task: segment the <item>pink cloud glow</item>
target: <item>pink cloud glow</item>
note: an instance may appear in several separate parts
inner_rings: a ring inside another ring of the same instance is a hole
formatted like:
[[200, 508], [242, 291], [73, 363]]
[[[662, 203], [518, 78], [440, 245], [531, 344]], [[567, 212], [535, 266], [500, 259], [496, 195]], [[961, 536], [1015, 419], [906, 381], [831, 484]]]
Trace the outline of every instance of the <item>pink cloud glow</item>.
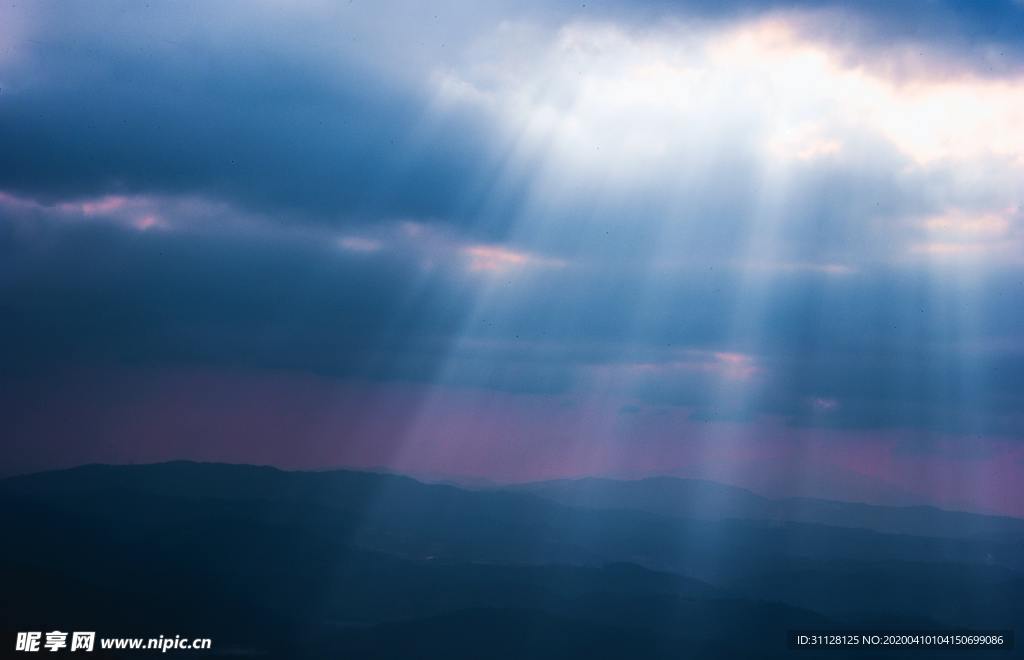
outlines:
[[552, 267], [558, 268], [566, 265], [560, 260], [547, 258], [523, 251], [497, 245], [487, 245], [479, 244], [462, 247], [461, 251], [468, 261], [467, 269], [473, 272], [485, 272], [498, 273], [529, 266]]

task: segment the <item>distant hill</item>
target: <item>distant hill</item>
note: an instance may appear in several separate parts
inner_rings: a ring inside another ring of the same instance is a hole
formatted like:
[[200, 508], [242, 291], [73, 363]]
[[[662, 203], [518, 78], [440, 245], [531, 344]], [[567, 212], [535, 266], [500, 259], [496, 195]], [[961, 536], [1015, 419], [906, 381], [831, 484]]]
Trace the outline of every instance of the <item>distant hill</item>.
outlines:
[[636, 480], [618, 480], [598, 478], [547, 481], [511, 486], [511, 490], [530, 493], [567, 505], [600, 509], [628, 509], [675, 517], [714, 520], [733, 519], [808, 523], [873, 530], [886, 533], [962, 538], [987, 536], [1024, 539], [1024, 519], [951, 511], [925, 506], [906, 506], [892, 507], [806, 498], [769, 499], [744, 489], [702, 480], [667, 477], [655, 477]]

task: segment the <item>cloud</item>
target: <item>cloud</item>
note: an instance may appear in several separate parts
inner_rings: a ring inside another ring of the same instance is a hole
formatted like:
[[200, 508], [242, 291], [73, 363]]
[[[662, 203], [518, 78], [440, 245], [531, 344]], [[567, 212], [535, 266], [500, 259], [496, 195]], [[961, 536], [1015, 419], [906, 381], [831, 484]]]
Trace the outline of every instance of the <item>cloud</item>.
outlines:
[[[4, 102], [0, 107], [0, 190], [45, 204], [179, 195], [233, 207], [272, 223], [333, 225], [355, 234], [368, 222], [412, 221], [454, 227], [469, 242], [492, 244], [511, 239], [523, 250], [573, 262], [604, 250], [649, 261], [727, 255], [758, 263], [822, 263], [853, 270], [865, 259], [895, 259], [920, 251], [952, 251], [945, 241], [923, 241], [915, 234], [918, 221], [957, 208], [980, 213], [1017, 204], [1018, 74], [969, 68], [949, 76], [896, 77], [863, 59], [893, 43], [957, 44], [938, 36], [961, 30], [969, 43], [1004, 43], [1012, 34], [1002, 27], [1020, 8], [994, 5], [983, 11], [953, 3], [867, 5], [854, 11], [835, 6], [695, 2], [676, 5], [612, 3], [586, 12], [485, 2], [469, 11], [445, 4], [394, 13], [385, 5], [352, 9], [311, 3], [300, 13], [262, 5], [240, 12], [207, 7], [200, 27], [169, 5], [154, 3], [141, 30], [129, 15], [49, 6], [13, 10], [12, 57], [0, 65]], [[772, 254], [741, 255], [760, 232]], [[837, 25], [856, 26], [854, 38], [840, 38]], [[924, 35], [912, 27], [923, 19], [935, 32]]]
[[476, 244], [464, 247], [461, 251], [468, 259], [468, 269], [473, 272], [487, 272], [499, 274], [523, 268], [560, 268], [566, 265], [563, 261], [543, 257], [523, 251], [519, 251], [500, 246]]
[[47, 203], [73, 198], [186, 195], [222, 201], [292, 222], [338, 222], [397, 215], [452, 216], [459, 201], [450, 195], [470, 170], [488, 158], [487, 140], [472, 118], [455, 113], [442, 117], [429, 116], [429, 99], [413, 86], [382, 84], [377, 72], [361, 67], [345, 48], [332, 48], [317, 40], [320, 52], [269, 31], [269, 24], [241, 21], [213, 10], [208, 32], [186, 21], [170, 7], [161, 5], [140, 35], [119, 15], [99, 31], [100, 16], [82, 16], [79, 27], [70, 18], [78, 12], [37, 8], [34, 31], [16, 44], [20, 55], [0, 70], [4, 101], [0, 108], [0, 136], [6, 147], [0, 155], [0, 188]]
[[344, 236], [337, 241], [343, 249], [353, 252], [371, 253], [379, 251], [382, 247], [381, 241], [357, 236]]
[[179, 363], [314, 372], [344, 379], [400, 380], [598, 399], [609, 392], [631, 405], [684, 408], [697, 419], [830, 427], [1020, 434], [1024, 375], [1020, 281], [1021, 69], [1019, 6], [999, 3], [867, 3], [855, 8], [805, 3], [651, 3], [565, 9], [541, 3], [342, 6], [312, 3], [295, 12], [269, 5], [203, 7], [191, 13], [157, 2], [145, 16], [88, 5], [32, 5], [0, 26], [0, 309], [0, 355], [7, 374], [57, 373], [70, 365]]
[[[419, 231], [403, 245], [404, 228], [363, 240], [390, 246], [371, 253], [340, 249], [317, 234], [254, 233], [242, 236], [182, 225], [174, 231], [140, 232], [130, 225], [66, 222], [56, 206], [50, 216], [4, 218], [0, 238], [0, 304], [9, 320], [0, 331], [0, 355], [7, 374], [56, 373], [76, 365], [180, 363], [310, 371], [340, 378], [416, 381], [527, 392], [557, 392], [593, 396], [605, 391], [624, 398], [711, 411], [750, 419], [778, 417], [803, 425], [873, 428], [902, 427], [1018, 435], [1024, 427], [1019, 411], [1024, 395], [1024, 351], [1011, 340], [1024, 334], [1024, 320], [1008, 302], [1019, 296], [1019, 275], [1011, 271], [979, 283], [948, 287], [913, 269], [835, 278], [802, 269], [760, 275], [766, 293], [756, 332], [736, 335], [735, 314], [744, 279], [743, 270], [683, 268], [651, 281], [646, 269], [541, 268], [529, 276], [481, 280], [458, 256], [473, 245], [450, 244]], [[505, 270], [528, 267], [523, 260], [496, 259]], [[495, 254], [521, 254], [508, 246]]]
[[806, 268], [829, 274], [845, 274], [928, 255], [983, 254], [974, 266], [1013, 263], [1021, 245], [1011, 213], [1005, 242], [984, 246], [920, 235], [929, 218], [953, 214], [990, 215], [1019, 205], [1018, 179], [1024, 170], [1016, 143], [1022, 135], [1013, 119], [1022, 113], [1020, 72], [1007, 71], [1001, 76], [966, 69], [945, 77], [933, 73], [899, 77], [850, 57], [844, 43], [830, 43], [807, 29], [808, 22], [825, 19], [793, 10], [713, 23], [667, 20], [644, 25], [582, 19], [555, 27], [511, 22], [479, 37], [470, 57], [436, 73], [432, 79], [440, 108], [482, 115], [509, 155], [491, 192], [513, 219], [506, 231], [518, 244], [580, 262], [592, 255], [657, 264], [698, 260], [739, 262], [753, 268]]

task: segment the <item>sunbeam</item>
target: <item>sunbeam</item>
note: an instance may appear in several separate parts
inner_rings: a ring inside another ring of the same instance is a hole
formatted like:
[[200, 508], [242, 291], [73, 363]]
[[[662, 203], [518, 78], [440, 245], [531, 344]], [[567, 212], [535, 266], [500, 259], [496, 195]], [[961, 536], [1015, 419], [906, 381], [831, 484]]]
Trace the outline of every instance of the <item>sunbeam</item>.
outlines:
[[153, 649], [290, 658], [785, 658], [898, 634], [887, 658], [924, 648], [1010, 646], [1024, 622], [1024, 306], [1024, 5], [1017, 0], [852, 2], [787, 0], [379, 2], [86, 3], [74, 1], [0, 6], [0, 521], [5, 531], [0, 576], [10, 596], [0, 608], [18, 652]]

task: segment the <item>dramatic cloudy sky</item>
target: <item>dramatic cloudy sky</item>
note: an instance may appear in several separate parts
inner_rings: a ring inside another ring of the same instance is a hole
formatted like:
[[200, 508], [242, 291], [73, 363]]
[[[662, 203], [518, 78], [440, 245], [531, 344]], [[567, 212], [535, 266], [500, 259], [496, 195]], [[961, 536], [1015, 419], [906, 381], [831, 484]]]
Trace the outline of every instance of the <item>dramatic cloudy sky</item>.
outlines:
[[429, 2], [351, 0], [334, 3], [4, 3], [0, 8], [0, 425], [3, 474], [76, 464], [185, 458], [269, 463], [287, 467], [382, 466], [414, 473], [510, 481], [590, 474], [703, 476], [773, 494], [804, 494], [883, 502], [919, 502], [1024, 515], [1024, 4], [1012, 1], [716, 2]]

